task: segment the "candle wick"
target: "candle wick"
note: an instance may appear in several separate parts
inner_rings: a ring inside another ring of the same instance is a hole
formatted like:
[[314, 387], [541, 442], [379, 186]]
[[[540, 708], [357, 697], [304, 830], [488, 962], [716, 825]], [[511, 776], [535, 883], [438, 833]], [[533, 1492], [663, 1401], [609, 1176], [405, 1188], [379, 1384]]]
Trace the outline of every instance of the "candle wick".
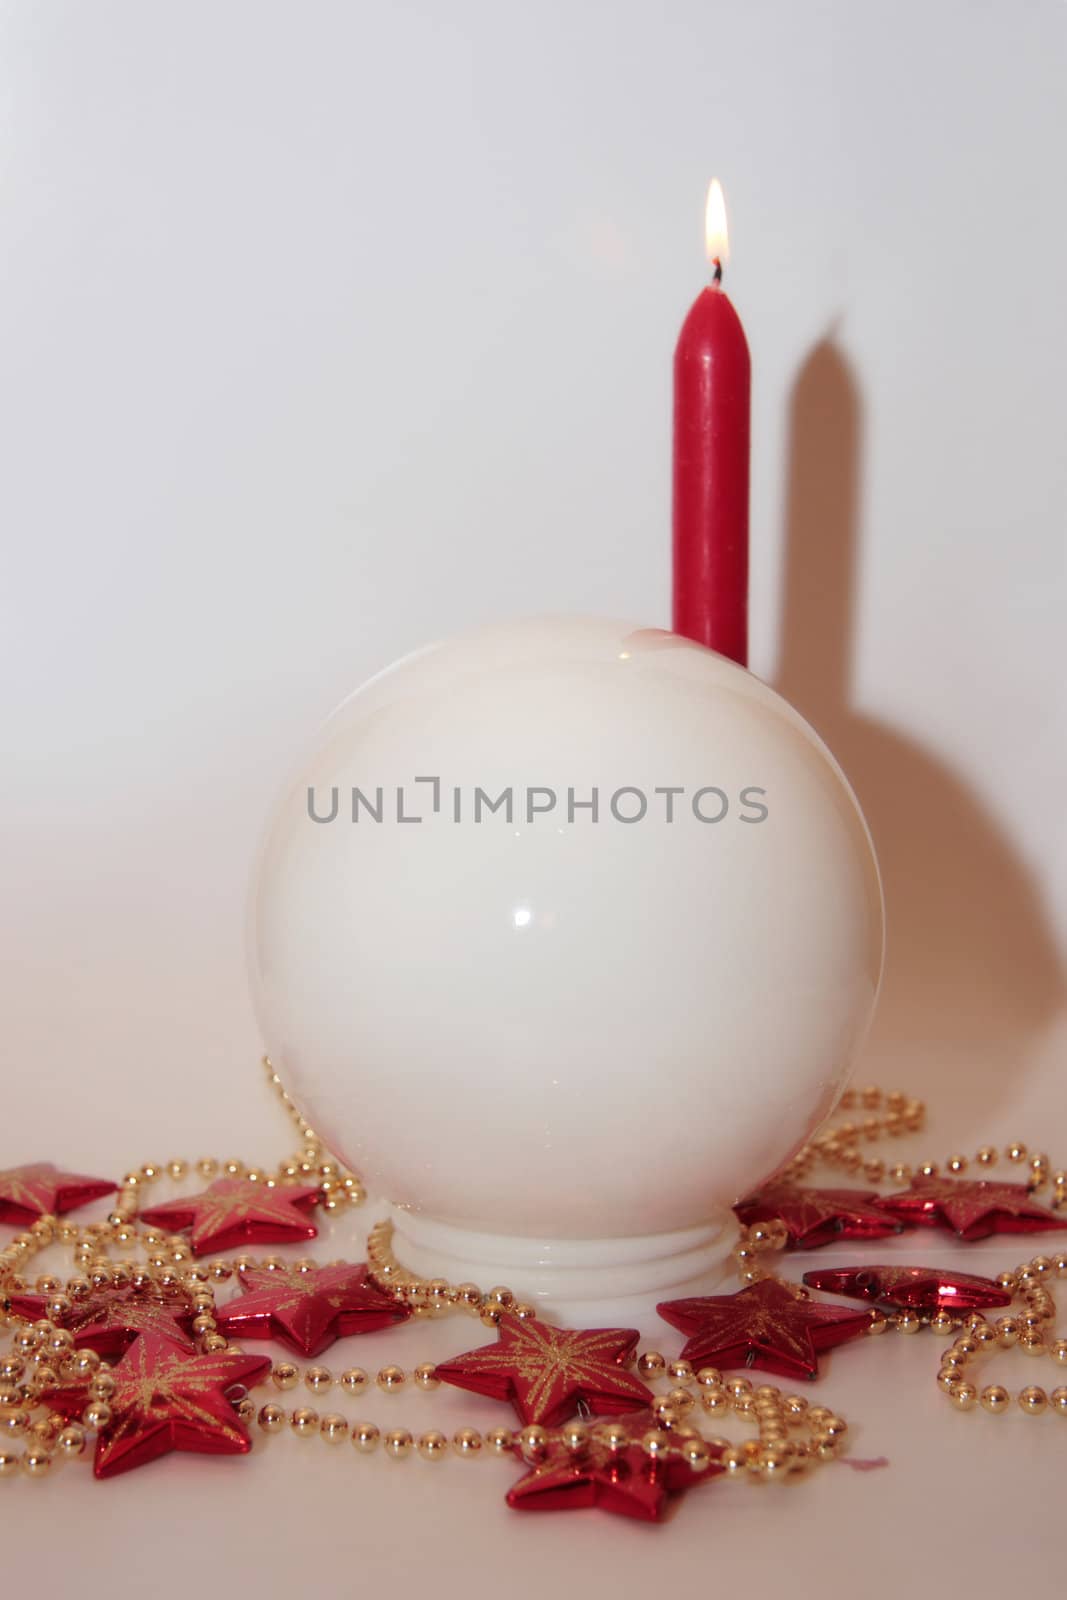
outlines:
[[723, 276], [723, 266], [720, 257], [714, 257], [712, 263], [713, 270], [712, 277], [712, 283], [717, 286], [721, 284]]

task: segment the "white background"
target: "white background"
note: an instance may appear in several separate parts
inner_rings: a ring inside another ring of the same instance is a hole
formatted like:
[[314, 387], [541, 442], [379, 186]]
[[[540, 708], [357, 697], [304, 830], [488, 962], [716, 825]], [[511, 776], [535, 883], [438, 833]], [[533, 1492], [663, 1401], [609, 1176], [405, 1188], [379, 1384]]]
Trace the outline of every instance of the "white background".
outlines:
[[[725, 180], [735, 245], [728, 282], [754, 354], [753, 666], [798, 702], [844, 761], [870, 817], [886, 876], [891, 948], [884, 1004], [864, 1073], [926, 1091], [937, 1114], [926, 1153], [1020, 1134], [1066, 1157], [1062, 940], [1067, 931], [1063, 645], [1065, 575], [1063, 90], [1067, 10], [1057, 3], [713, 3], [366, 4], [7, 2], [0, 6], [0, 514], [3, 530], [3, 1164], [45, 1156], [105, 1171], [181, 1153], [276, 1158], [285, 1136], [256, 1075], [257, 1038], [244, 984], [243, 913], [248, 867], [275, 790], [313, 726], [354, 683], [424, 640], [506, 614], [569, 610], [668, 620], [669, 359], [679, 320], [701, 284], [703, 188], [713, 171]], [[415, 1571], [418, 1527], [437, 1541], [417, 1558], [493, 1582], [514, 1560], [600, 1562], [617, 1595], [636, 1594], [665, 1552], [682, 1578], [798, 1577], [828, 1595], [950, 1577], [976, 1544], [986, 1579], [1038, 1575], [1048, 1554], [1062, 1423], [945, 1417], [931, 1384], [931, 1349], [903, 1340], [886, 1362], [926, 1383], [925, 1405], [894, 1371], [855, 1385], [850, 1414], [875, 1418], [858, 1454], [890, 1454], [895, 1469], [789, 1491], [783, 1521], [755, 1494], [737, 1518], [714, 1491], [654, 1535], [595, 1518], [522, 1525], [443, 1467], [437, 1501], [359, 1469], [376, 1496], [362, 1520], [340, 1466], [170, 1462], [109, 1489], [58, 1484], [39, 1499], [73, 1532], [115, 1498], [125, 1554], [160, 1594], [180, 1592], [144, 1544], [152, 1523], [234, 1536], [229, 1582], [250, 1581], [270, 1550], [277, 1587], [334, 1571], [336, 1524], [380, 1581]], [[287, 1496], [290, 1511], [249, 1544], [249, 1523]], [[23, 1523], [26, 1572], [39, 1560], [44, 1523]], [[919, 1517], [930, 1545], [917, 1566], [907, 1518]], [[976, 1453], [953, 1431], [973, 1425], [989, 1447]]]

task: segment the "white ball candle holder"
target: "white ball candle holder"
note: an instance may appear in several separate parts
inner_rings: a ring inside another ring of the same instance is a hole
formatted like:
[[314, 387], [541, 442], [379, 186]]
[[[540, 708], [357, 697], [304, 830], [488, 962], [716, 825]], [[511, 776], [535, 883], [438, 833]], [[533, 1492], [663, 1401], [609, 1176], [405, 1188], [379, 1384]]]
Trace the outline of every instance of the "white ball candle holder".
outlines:
[[548, 619], [487, 628], [413, 654], [356, 690], [330, 719], [275, 815], [257, 879], [252, 939], [255, 994], [269, 1052], [296, 1100], [329, 1144], [392, 1204], [397, 1258], [417, 1273], [508, 1285], [556, 1304], [662, 1297], [713, 1277], [731, 1238], [730, 1204], [782, 1165], [834, 1105], [868, 1026], [881, 977], [883, 902], [871, 839], [848, 783], [817, 735], [780, 696], [736, 664], [675, 635], [607, 620]]

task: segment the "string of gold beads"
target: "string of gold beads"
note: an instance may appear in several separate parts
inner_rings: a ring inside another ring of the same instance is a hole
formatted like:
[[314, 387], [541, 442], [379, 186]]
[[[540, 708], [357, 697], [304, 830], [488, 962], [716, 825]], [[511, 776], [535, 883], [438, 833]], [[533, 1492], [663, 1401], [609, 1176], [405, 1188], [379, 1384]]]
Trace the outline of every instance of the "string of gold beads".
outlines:
[[[655, 1422], [638, 1441], [633, 1439], [623, 1420], [612, 1422], [576, 1420], [551, 1429], [533, 1423], [517, 1429], [501, 1426], [484, 1431], [463, 1426], [450, 1437], [436, 1428], [417, 1435], [405, 1428], [385, 1428], [366, 1420], [351, 1421], [336, 1410], [324, 1413], [304, 1404], [289, 1409], [275, 1401], [258, 1406], [249, 1396], [237, 1405], [240, 1416], [266, 1434], [289, 1432], [300, 1438], [320, 1437], [331, 1446], [349, 1441], [360, 1455], [380, 1451], [394, 1460], [416, 1455], [436, 1461], [451, 1453], [463, 1459], [519, 1454], [533, 1465], [559, 1445], [579, 1459], [594, 1442], [616, 1451], [639, 1445], [648, 1457], [678, 1456], [698, 1471], [719, 1460], [728, 1475], [773, 1479], [834, 1458], [847, 1432], [847, 1424], [835, 1412], [770, 1385], [755, 1386], [746, 1378], [725, 1378], [719, 1370], [707, 1366], [696, 1371], [685, 1359], [669, 1360], [657, 1351], [646, 1351], [638, 1358], [637, 1367], [647, 1377], [664, 1377], [675, 1386], [650, 1404]], [[270, 1381], [281, 1391], [290, 1391], [302, 1384], [318, 1397], [336, 1384], [349, 1393], [360, 1394], [370, 1385], [370, 1375], [357, 1367], [336, 1375], [319, 1363], [303, 1368], [292, 1362], [275, 1362]], [[718, 1417], [730, 1412], [757, 1425], [758, 1438], [739, 1443], [703, 1435], [692, 1423], [696, 1387], [705, 1413]], [[382, 1393], [397, 1393], [409, 1379], [401, 1368], [381, 1368], [375, 1381]], [[436, 1389], [440, 1381], [431, 1362], [415, 1367], [409, 1378], [422, 1390]]]
[[[973, 1313], [951, 1347], [943, 1353], [936, 1381], [954, 1408], [965, 1411], [979, 1407], [996, 1416], [1011, 1408], [1012, 1395], [1003, 1384], [990, 1384], [980, 1390], [965, 1374], [975, 1362], [999, 1350], [1018, 1349], [1031, 1356], [1045, 1356], [1058, 1366], [1067, 1367], [1067, 1339], [1054, 1336], [1055, 1305], [1046, 1284], [1051, 1277], [1067, 1277], [1067, 1252], [1052, 1256], [1038, 1255], [1012, 1271], [999, 1274], [997, 1282], [1022, 1300], [1026, 1309], [1017, 1315], [1002, 1315], [991, 1322], [982, 1312]], [[1040, 1385], [1027, 1384], [1013, 1397], [1024, 1414], [1038, 1417], [1048, 1410], [1067, 1417], [1067, 1386], [1056, 1387], [1050, 1394]]]

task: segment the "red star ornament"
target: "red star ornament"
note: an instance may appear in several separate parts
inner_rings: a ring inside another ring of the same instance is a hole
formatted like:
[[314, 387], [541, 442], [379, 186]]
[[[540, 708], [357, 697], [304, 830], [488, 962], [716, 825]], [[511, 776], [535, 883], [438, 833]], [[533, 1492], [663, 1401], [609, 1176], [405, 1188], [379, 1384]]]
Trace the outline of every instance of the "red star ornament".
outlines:
[[1066, 1228], [1067, 1221], [1034, 1202], [1026, 1185], [943, 1177], [915, 1176], [908, 1191], [881, 1197], [878, 1204], [889, 1214], [906, 1223], [943, 1226], [969, 1242], [985, 1238], [995, 1233], [1027, 1233]]
[[449, 1384], [495, 1399], [512, 1402], [523, 1423], [539, 1423], [551, 1428], [573, 1416], [579, 1408], [598, 1414], [646, 1408], [653, 1397], [649, 1389], [625, 1369], [636, 1348], [640, 1333], [632, 1329], [567, 1330], [533, 1319], [503, 1315], [498, 1325], [499, 1343], [473, 1350], [436, 1365], [436, 1376]]
[[275, 1243], [298, 1242], [317, 1237], [318, 1230], [305, 1214], [319, 1201], [318, 1188], [279, 1184], [270, 1188], [266, 1183], [235, 1179], [221, 1179], [200, 1194], [170, 1201], [141, 1211], [139, 1220], [175, 1233], [191, 1228], [191, 1243], [196, 1256], [224, 1251], [249, 1243]]
[[695, 1365], [708, 1364], [720, 1367], [755, 1366], [790, 1378], [813, 1379], [818, 1373], [818, 1352], [865, 1334], [870, 1326], [871, 1312], [798, 1299], [787, 1284], [765, 1278], [731, 1295], [688, 1298], [658, 1304], [658, 1315], [688, 1336], [682, 1355]]
[[743, 1224], [780, 1220], [788, 1230], [788, 1248], [812, 1249], [842, 1238], [873, 1239], [900, 1232], [903, 1222], [877, 1207], [877, 1191], [806, 1187], [782, 1183], [771, 1183], [735, 1204], [733, 1210]]
[[408, 1319], [411, 1309], [377, 1287], [371, 1280], [366, 1264], [340, 1263], [303, 1270], [288, 1266], [277, 1270], [252, 1269], [240, 1274], [241, 1295], [222, 1306], [216, 1316], [220, 1332], [230, 1337], [254, 1339], [275, 1338], [302, 1356], [314, 1357], [341, 1337], [371, 1332]]
[[109, 1180], [63, 1172], [50, 1163], [34, 1163], [0, 1172], [0, 1221], [21, 1225], [32, 1222], [42, 1215], [59, 1215], [78, 1208], [94, 1200], [115, 1192], [117, 1185]]
[[[235, 1412], [231, 1397], [236, 1388], [256, 1384], [271, 1370], [270, 1358], [235, 1351], [189, 1356], [169, 1342], [147, 1336], [138, 1338], [127, 1353], [111, 1370], [116, 1385], [108, 1401], [112, 1418], [98, 1432], [93, 1471], [97, 1478], [107, 1478], [139, 1467], [174, 1450], [213, 1454], [243, 1454], [251, 1450], [251, 1437]], [[62, 1414], [77, 1419], [86, 1404], [86, 1389], [82, 1386], [46, 1393], [44, 1401]]]
[[824, 1268], [806, 1272], [802, 1279], [806, 1286], [874, 1303], [887, 1309], [911, 1309], [924, 1312], [988, 1309], [1008, 1305], [1013, 1297], [993, 1280], [938, 1267], [873, 1265], [869, 1266]]
[[[187, 1295], [170, 1296], [127, 1289], [88, 1295], [74, 1302], [70, 1310], [50, 1320], [73, 1333], [75, 1347], [93, 1349], [105, 1359], [120, 1357], [138, 1337], [146, 1335], [190, 1352], [196, 1348], [189, 1332], [196, 1311]], [[48, 1296], [17, 1293], [11, 1296], [11, 1311], [31, 1321], [46, 1316]]]
[[[663, 1457], [650, 1457], [641, 1447], [641, 1438], [661, 1426], [650, 1410], [610, 1419], [614, 1425], [624, 1430], [629, 1441], [622, 1449], [612, 1449], [594, 1434], [585, 1450], [577, 1457], [560, 1442], [550, 1445], [547, 1455], [510, 1489], [506, 1498], [511, 1508], [524, 1511], [578, 1510], [594, 1507], [619, 1515], [650, 1522], [660, 1521], [670, 1502], [690, 1488], [709, 1481], [723, 1471], [720, 1445], [704, 1470], [695, 1469], [679, 1455], [670, 1451]], [[693, 1435], [694, 1430], [683, 1428], [671, 1431], [669, 1438], [680, 1440]]]

